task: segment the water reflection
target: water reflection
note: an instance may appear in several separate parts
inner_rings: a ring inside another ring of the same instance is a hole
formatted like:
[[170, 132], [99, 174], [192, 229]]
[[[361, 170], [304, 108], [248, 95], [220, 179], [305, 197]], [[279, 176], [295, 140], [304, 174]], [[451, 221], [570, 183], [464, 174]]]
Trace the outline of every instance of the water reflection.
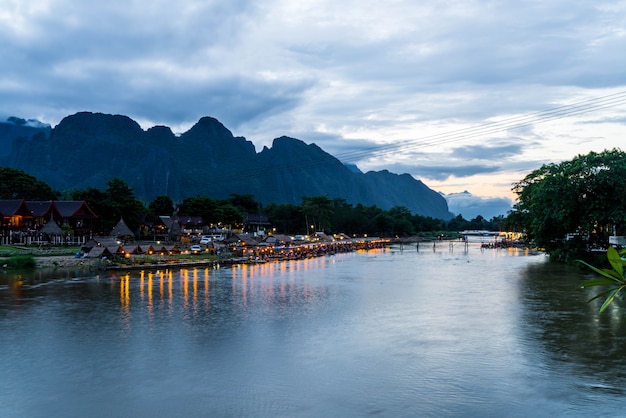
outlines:
[[525, 307], [522, 327], [529, 337], [538, 340], [548, 355], [546, 359], [549, 363], [548, 367], [553, 370], [572, 368], [571, 374], [580, 378], [576, 384], [591, 388], [599, 388], [622, 394], [626, 385], [626, 324], [623, 308], [617, 303], [603, 314], [598, 313], [603, 300], [587, 301], [597, 294], [597, 289], [581, 289], [577, 286], [590, 278], [589, 273], [574, 267], [556, 264], [529, 265], [519, 285]]
[[305, 260], [221, 268], [171, 269], [43, 278], [16, 291], [6, 284], [0, 291], [0, 365], [4, 375], [0, 382], [0, 416], [91, 416], [96, 409], [103, 416], [506, 416], [511, 417], [616, 415], [625, 407], [624, 320], [616, 307], [608, 315], [598, 316], [598, 303], [587, 304], [590, 293], [577, 288], [582, 272], [570, 267], [545, 263], [543, 258], [524, 255], [522, 251], [436, 246], [435, 251], [400, 248]]
[[[307, 281], [298, 281], [297, 277], [313, 269], [323, 269], [328, 261], [324, 258], [316, 259], [252, 265], [238, 265], [228, 269], [216, 269], [212, 267], [136, 271], [118, 273], [111, 271], [100, 275], [80, 278], [71, 272], [57, 272], [51, 275], [41, 275], [36, 279], [30, 278], [30, 283], [15, 288], [14, 294], [4, 293], [3, 298], [11, 297], [14, 303], [20, 303], [39, 293], [39, 285], [47, 283], [60, 283], [67, 277], [67, 281], [77, 283], [81, 281], [99, 287], [103, 291], [110, 290], [118, 295], [122, 322], [128, 326], [134, 315], [145, 312], [148, 317], [155, 315], [155, 310], [181, 313], [184, 318], [193, 318], [212, 309], [212, 299], [228, 300], [228, 305], [244, 312], [250, 309], [272, 311], [276, 306], [295, 303], [299, 304], [318, 301], [324, 297], [325, 292], [322, 288]], [[213, 281], [213, 276], [219, 277], [217, 282]]]

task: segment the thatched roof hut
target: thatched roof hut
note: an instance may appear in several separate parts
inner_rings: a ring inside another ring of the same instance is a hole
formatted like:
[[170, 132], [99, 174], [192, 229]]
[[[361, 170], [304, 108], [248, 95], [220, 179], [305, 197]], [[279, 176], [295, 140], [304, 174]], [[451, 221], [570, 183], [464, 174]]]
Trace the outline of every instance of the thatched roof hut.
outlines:
[[87, 258], [95, 258], [110, 257], [113, 255], [107, 247], [98, 247], [96, 246], [91, 249], [86, 255]]
[[169, 229], [169, 235], [171, 239], [176, 240], [180, 238], [183, 234], [181, 225], [180, 224], [176, 219], [171, 225]]
[[49, 235], [50, 236], [60, 236], [65, 235], [63, 231], [59, 226], [54, 219], [51, 219], [41, 228], [40, 233]]
[[117, 225], [112, 230], [109, 235], [112, 236], [120, 238], [133, 238], [136, 236], [135, 235], [126, 224], [123, 219], [124, 218], [121, 218]]

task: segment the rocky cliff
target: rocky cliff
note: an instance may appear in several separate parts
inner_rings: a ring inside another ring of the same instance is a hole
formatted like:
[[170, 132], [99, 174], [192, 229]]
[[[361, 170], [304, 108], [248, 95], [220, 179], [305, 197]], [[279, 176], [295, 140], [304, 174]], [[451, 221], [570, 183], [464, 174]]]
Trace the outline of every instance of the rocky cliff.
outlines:
[[[21, 169], [43, 181], [58, 191], [91, 187], [104, 189], [108, 180], [116, 177], [126, 181], [134, 190], [137, 197], [147, 202], [159, 195], [169, 195], [175, 202], [191, 196], [205, 195], [215, 198], [227, 198], [231, 193], [250, 194], [263, 203], [287, 203], [300, 204], [303, 196], [325, 195], [331, 198], [342, 198], [353, 204], [375, 205], [383, 209], [389, 209], [394, 206], [404, 206], [416, 214], [444, 219], [451, 218], [446, 201], [442, 196], [408, 174], [397, 175], [387, 171], [363, 173], [353, 167], [348, 167], [314, 144], [307, 144], [295, 138], [283, 137], [275, 139], [272, 146], [257, 153], [253, 144], [242, 137], [236, 137], [215, 118], [204, 117], [185, 133], [176, 137], [168, 127], [157, 126], [144, 131], [136, 122], [126, 116], [81, 112], [65, 118], [50, 131], [25, 132], [21, 135], [15, 130], [18, 125], [12, 124], [10, 139], [0, 122], [0, 143], [4, 148], [4, 155], [0, 154], [0, 163], [5, 166]], [[3, 145], [10, 142], [10, 147]]]

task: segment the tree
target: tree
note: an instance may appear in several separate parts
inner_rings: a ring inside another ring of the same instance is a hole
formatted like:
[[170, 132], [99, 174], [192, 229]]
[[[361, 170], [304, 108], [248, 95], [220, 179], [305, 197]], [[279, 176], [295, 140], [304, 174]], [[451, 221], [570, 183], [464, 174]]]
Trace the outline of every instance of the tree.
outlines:
[[77, 200], [85, 200], [98, 216], [99, 226], [99, 232], [102, 234], [108, 234], [120, 220], [122, 217], [132, 231], [137, 231], [139, 227], [141, 215], [147, 211], [142, 202], [136, 199], [133, 191], [126, 182], [115, 177], [107, 182], [108, 188], [104, 191], [91, 187], [85, 190], [78, 190], [73, 192], [72, 197]]
[[179, 207], [179, 211], [181, 215], [200, 216], [205, 224], [219, 224], [217, 223], [233, 224], [240, 223], [243, 218], [241, 212], [232, 204], [227, 200], [216, 200], [206, 196], [198, 196], [185, 199]]
[[302, 197], [303, 203], [302, 208], [309, 221], [311, 226], [313, 226], [314, 231], [328, 231], [330, 228], [330, 218], [332, 214], [332, 201], [326, 196], [315, 196], [311, 197]]
[[219, 215], [217, 208], [218, 205], [216, 201], [206, 196], [197, 196], [184, 199], [179, 208], [179, 215], [200, 216], [205, 224], [216, 223], [220, 222]]
[[412, 222], [412, 215], [409, 209], [403, 206], [395, 206], [388, 211], [389, 216], [392, 218], [393, 225], [392, 230], [389, 232], [393, 235], [404, 236], [412, 235], [416, 232]]
[[104, 192], [94, 187], [89, 187], [84, 190], [73, 190], [71, 196], [72, 199], [77, 200], [85, 200], [89, 206], [98, 216], [97, 220], [94, 223], [94, 232], [97, 232], [101, 234], [108, 234], [119, 219], [115, 220], [107, 218], [108, 211], [110, 210], [108, 199], [108, 195]]
[[468, 229], [469, 222], [465, 219], [463, 217], [461, 213], [454, 218], [447, 222], [449, 223], [448, 224], [447, 229], [451, 231], [460, 231]]
[[174, 204], [172, 200], [169, 196], [165, 195], [161, 195], [156, 197], [149, 205], [148, 209], [151, 216], [156, 217], [162, 215], [168, 216], [173, 214], [174, 210]]
[[142, 202], [135, 198], [133, 189], [123, 180], [117, 178], [113, 178], [107, 182], [108, 187], [106, 192], [111, 211], [111, 216], [114, 221], [113, 227], [122, 217], [132, 231], [136, 231], [140, 224], [141, 215], [146, 213], [146, 209]]
[[302, 212], [301, 207], [293, 204], [287, 203], [279, 204], [271, 203], [265, 207], [264, 211], [268, 217], [270, 223], [275, 226], [278, 232], [284, 234], [296, 234], [301, 233], [305, 224], [305, 218]]
[[50, 186], [34, 177], [20, 170], [12, 168], [0, 167], [0, 199], [12, 200], [15, 199], [38, 200], [57, 200], [60, 194], [52, 190]]
[[231, 193], [230, 195], [229, 202], [237, 208], [240, 212], [245, 213], [254, 214], [258, 213], [261, 207], [261, 204], [255, 200], [254, 196], [250, 194], [241, 194]]
[[[513, 190], [518, 196], [518, 200], [510, 216], [512, 223], [526, 229], [529, 238], [558, 259], [569, 260], [573, 257], [580, 257], [590, 243], [607, 247], [609, 235], [614, 231], [624, 235], [626, 223], [626, 153], [613, 148], [599, 153], [591, 152], [586, 155], [578, 155], [574, 159], [557, 164], [547, 164], [529, 174], [522, 180], [514, 185]], [[569, 242], [565, 239], [568, 234], [581, 238]]]
[[476, 217], [469, 221], [468, 225], [466, 229], [477, 230], [485, 230], [489, 229], [489, 223], [485, 220], [483, 216], [479, 215], [476, 216]]

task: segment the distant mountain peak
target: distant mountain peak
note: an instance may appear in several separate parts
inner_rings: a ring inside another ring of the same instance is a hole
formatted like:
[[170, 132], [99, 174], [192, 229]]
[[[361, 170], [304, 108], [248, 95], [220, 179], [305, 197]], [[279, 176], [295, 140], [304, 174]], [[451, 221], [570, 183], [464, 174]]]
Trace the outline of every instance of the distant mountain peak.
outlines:
[[34, 128], [40, 129], [51, 128], [49, 124], [41, 122], [35, 119], [23, 119], [15, 116], [11, 116], [6, 119], [5, 123], [12, 124], [18, 126]]
[[[167, 195], [177, 202], [193, 196], [208, 196], [215, 199], [226, 199], [232, 194], [250, 194], [263, 204], [274, 203], [301, 204], [303, 196], [324, 196], [341, 199], [349, 203], [389, 209], [395, 206], [404, 206], [414, 213], [449, 220], [450, 214], [445, 198], [408, 174], [394, 174], [388, 171], [362, 173], [355, 165], [346, 165], [314, 143], [308, 144], [299, 139], [283, 136], [274, 139], [271, 148], [265, 147], [257, 154], [254, 145], [243, 137], [235, 136], [216, 118], [204, 116], [188, 130], [176, 137], [167, 126], [156, 126], [144, 131], [134, 120], [126, 116], [87, 112], [80, 112], [64, 118], [43, 142], [41, 133], [23, 135], [19, 141], [10, 140], [13, 146], [4, 147], [1, 162], [8, 166], [22, 170], [38, 178], [57, 190], [83, 189], [88, 187], [103, 188], [111, 178], [119, 178], [127, 182], [139, 199], [148, 202], [160, 195]], [[24, 131], [26, 123], [17, 118], [11, 122], [12, 139]]]

